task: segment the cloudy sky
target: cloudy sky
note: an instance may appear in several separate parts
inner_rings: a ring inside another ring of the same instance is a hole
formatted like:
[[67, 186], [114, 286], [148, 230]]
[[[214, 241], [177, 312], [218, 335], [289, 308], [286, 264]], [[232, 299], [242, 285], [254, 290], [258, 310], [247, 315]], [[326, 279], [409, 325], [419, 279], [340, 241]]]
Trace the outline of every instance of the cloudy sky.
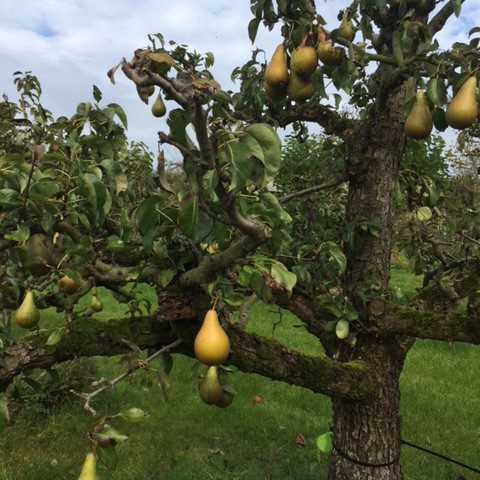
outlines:
[[[130, 58], [136, 48], [147, 45], [147, 34], [161, 32], [166, 39], [184, 43], [200, 52], [214, 52], [216, 60], [213, 71], [223, 88], [234, 88], [229, 79], [232, 69], [250, 59], [252, 48], [247, 35], [247, 25], [252, 17], [249, 8], [249, 0], [8, 0], [0, 0], [0, 93], [6, 92], [13, 100], [16, 96], [12, 81], [12, 73], [17, 70], [30, 70], [39, 77], [44, 89], [44, 104], [53, 111], [55, 116], [72, 114], [79, 102], [92, 99], [92, 84], [102, 89], [104, 102], [117, 102], [125, 108], [129, 121], [129, 138], [146, 142], [153, 150], [156, 145], [156, 132], [165, 127], [164, 121], [153, 118], [147, 106], [139, 101], [132, 83], [117, 72], [117, 84], [112, 86], [105, 73], [123, 57]], [[452, 18], [438, 37], [442, 47], [446, 48], [455, 41], [466, 41], [469, 30], [480, 16], [480, 0], [466, 0], [460, 19]], [[337, 27], [336, 12], [350, 2], [338, 0], [324, 2], [317, 0], [317, 8], [328, 22], [327, 29]], [[269, 57], [280, 39], [277, 31], [270, 32], [261, 27], [254, 47], [263, 48]]]

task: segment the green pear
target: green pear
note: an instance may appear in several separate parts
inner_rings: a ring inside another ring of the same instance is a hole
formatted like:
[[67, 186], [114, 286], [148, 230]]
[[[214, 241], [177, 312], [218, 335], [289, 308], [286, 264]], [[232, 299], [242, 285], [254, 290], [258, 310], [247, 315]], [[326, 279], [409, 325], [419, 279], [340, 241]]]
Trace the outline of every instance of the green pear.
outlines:
[[315, 92], [315, 74], [313, 74], [309, 80], [305, 81], [292, 72], [290, 78], [288, 86], [288, 96], [293, 100], [299, 103], [301, 103], [307, 100], [312, 97]]
[[317, 55], [320, 60], [326, 65], [333, 66], [341, 64], [345, 56], [345, 50], [340, 47], [333, 47], [331, 42], [325, 41], [326, 42], [319, 43], [317, 47]]
[[217, 402], [221, 400], [223, 395], [223, 389], [220, 382], [218, 372], [218, 366], [209, 366], [205, 374], [200, 380], [198, 384], [198, 389], [201, 400], [205, 403], [209, 405], [213, 405]]
[[101, 312], [103, 309], [103, 304], [96, 294], [94, 294], [91, 299], [90, 308], [95, 312]]
[[339, 27], [339, 37], [347, 41], [353, 42], [356, 32], [352, 24], [351, 20], [348, 19], [348, 11], [346, 10], [343, 15], [343, 17], [341, 23]]
[[79, 278], [79, 282], [77, 282], [71, 278], [67, 275], [65, 275], [59, 279], [57, 283], [57, 287], [60, 292], [69, 295], [76, 293], [81, 287], [82, 281], [81, 277]]
[[163, 117], [166, 113], [167, 110], [160, 93], [159, 93], [157, 97], [157, 98], [152, 106], [151, 110], [153, 115], [158, 118]]
[[25, 246], [28, 256], [26, 263], [26, 266], [32, 275], [36, 276], [40, 276], [48, 274], [53, 263], [53, 257], [46, 244], [44, 236], [40, 234], [35, 234], [30, 237]]
[[35, 304], [33, 293], [28, 290], [21, 305], [18, 309], [15, 314], [15, 320], [18, 325], [23, 328], [30, 329], [34, 327], [38, 324], [40, 315], [38, 310]]
[[476, 89], [477, 81], [475, 76], [472, 76], [463, 84], [448, 106], [445, 113], [445, 119], [449, 126], [458, 129], [463, 129], [472, 125], [476, 121], [478, 110], [476, 95]]
[[96, 458], [94, 453], [90, 452], [87, 455], [82, 469], [78, 480], [100, 480], [96, 474]]
[[406, 120], [404, 128], [407, 136], [414, 139], [423, 139], [428, 137], [432, 130], [433, 124], [430, 110], [426, 101], [423, 91], [417, 92], [414, 104]]
[[290, 64], [290, 68], [292, 73], [294, 73], [303, 80], [308, 80], [315, 71], [317, 67], [317, 54], [314, 47], [308, 46], [300, 46], [292, 52]]
[[289, 80], [289, 76], [284, 45], [280, 44], [276, 49], [265, 71], [264, 78], [265, 82], [271, 87], [277, 90], [284, 89], [287, 85]]
[[278, 101], [286, 98], [287, 92], [287, 91], [286, 87], [274, 87], [270, 86], [267, 82], [264, 82], [264, 90], [268, 98], [273, 101]]

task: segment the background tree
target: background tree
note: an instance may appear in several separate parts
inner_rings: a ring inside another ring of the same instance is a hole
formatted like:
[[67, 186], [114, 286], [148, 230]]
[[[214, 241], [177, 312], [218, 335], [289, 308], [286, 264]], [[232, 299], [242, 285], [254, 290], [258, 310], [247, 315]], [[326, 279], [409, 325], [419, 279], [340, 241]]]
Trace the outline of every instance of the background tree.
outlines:
[[[168, 115], [169, 132], [159, 132], [159, 143], [175, 146], [183, 158], [183, 172], [173, 186], [168, 182], [161, 153], [153, 181], [145, 180], [150, 171], [141, 147], [127, 148], [123, 127], [113, 119], [127, 122], [119, 105], [98, 106], [102, 94], [94, 87], [95, 104], [81, 103], [72, 119], [54, 119], [39, 101], [41, 91], [37, 80], [28, 74], [15, 79], [21, 95], [19, 106], [6, 101], [2, 106], [1, 166], [2, 244], [2, 302], [6, 330], [0, 384], [5, 388], [18, 373], [37, 367], [43, 368], [77, 356], [106, 355], [163, 346], [190, 355], [199, 321], [214, 300], [232, 344], [228, 364], [331, 396], [334, 416], [329, 471], [330, 479], [401, 479], [401, 430], [398, 381], [406, 355], [416, 338], [479, 343], [478, 312], [478, 238], [474, 232], [476, 207], [461, 228], [437, 206], [440, 199], [432, 173], [410, 160], [400, 178], [405, 147], [404, 119], [411, 106], [422, 111], [421, 132], [431, 129], [430, 116], [439, 131], [460, 121], [444, 114], [448, 86], [461, 93], [465, 81], [471, 98], [473, 77], [478, 67], [478, 38], [442, 52], [434, 38], [452, 14], [460, 14], [461, 1], [441, 2], [434, 14], [435, 2], [355, 1], [339, 14], [340, 26], [327, 33], [313, 1], [253, 0], [249, 35], [252, 42], [261, 23], [272, 29], [279, 21], [290, 70], [289, 86], [278, 84], [276, 91], [263, 92], [265, 67], [255, 50], [252, 60], [232, 73], [240, 83], [239, 92], [223, 91], [209, 70], [214, 61], [213, 54], [200, 55], [170, 41], [168, 49], [160, 33], [149, 37], [150, 45], [135, 51], [131, 61], [123, 60], [108, 72], [113, 83], [118, 68], [135, 84], [140, 98], [147, 103], [158, 86], [164, 98], [178, 104]], [[291, 179], [279, 179], [280, 197], [266, 188], [277, 176], [281, 163], [280, 141], [274, 128], [311, 121], [324, 128], [332, 154], [318, 187], [289, 192]], [[246, 330], [244, 321], [235, 321], [232, 311], [239, 307], [242, 320], [254, 294], [266, 302], [278, 304], [298, 316], [323, 345], [326, 357], [308, 357]], [[417, 272], [428, 269], [424, 287], [409, 305], [400, 304], [388, 287], [396, 197], [405, 197]], [[339, 211], [334, 223], [317, 224], [307, 243], [302, 243], [283, 204], [331, 188], [345, 196], [345, 213]], [[26, 340], [8, 336], [9, 313], [18, 306], [26, 289], [36, 291], [38, 305], [56, 305], [65, 312], [65, 324], [52, 331], [29, 334]], [[75, 301], [98, 284], [112, 289], [120, 300], [129, 304], [129, 316], [104, 324], [96, 323], [89, 312], [74, 311]], [[158, 309], [143, 315], [126, 284], [145, 281], [158, 289]], [[308, 64], [296, 69], [299, 49], [316, 48], [324, 63], [312, 73]], [[359, 116], [353, 119], [336, 112], [341, 96], [325, 88], [329, 84], [344, 92]], [[103, 421], [102, 433], [90, 432], [91, 440], [100, 447], [120, 439]], [[53, 283], [64, 273], [78, 286], [72, 295], [61, 295]], [[92, 395], [82, 395], [85, 408], [96, 415]], [[323, 55], [338, 44], [334, 59]], [[154, 115], [163, 115], [163, 106], [157, 102]], [[466, 298], [466, 312], [457, 309]], [[415, 93], [425, 87], [426, 97]], [[464, 109], [470, 114], [471, 100]]]

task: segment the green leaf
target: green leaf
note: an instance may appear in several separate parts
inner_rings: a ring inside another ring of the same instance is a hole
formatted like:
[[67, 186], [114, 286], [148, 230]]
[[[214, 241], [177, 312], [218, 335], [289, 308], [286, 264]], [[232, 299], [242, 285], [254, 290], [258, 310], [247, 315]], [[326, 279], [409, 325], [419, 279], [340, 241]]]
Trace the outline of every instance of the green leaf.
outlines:
[[424, 207], [420, 207], [417, 211], [417, 219], [422, 222], [430, 220], [432, 217], [432, 213], [431, 209], [427, 206], [422, 206]]
[[257, 124], [252, 124], [245, 129], [245, 132], [254, 137], [260, 146], [263, 152], [263, 162], [265, 166], [265, 172], [262, 186], [266, 186], [270, 181], [274, 179], [280, 166], [281, 158], [281, 142], [275, 130], [270, 125], [259, 123]]
[[20, 243], [24, 243], [30, 236], [30, 230], [28, 226], [24, 224], [20, 224], [22, 225], [18, 225], [17, 230], [13, 232], [8, 232], [4, 234], [4, 238], [8, 240], [11, 240], [16, 241]]
[[249, 22], [248, 27], [248, 32], [249, 38], [252, 43], [253, 44], [255, 40], [258, 30], [261, 20], [262, 19], [254, 18]]
[[438, 78], [431, 78], [427, 84], [427, 92], [428, 96], [432, 102], [436, 105], [442, 105], [446, 102], [447, 98], [447, 89], [445, 83], [442, 79]]
[[459, 16], [461, 12], [462, 4], [462, 0], [450, 0], [450, 2], [451, 4], [456, 17], [460, 17]]
[[170, 128], [170, 134], [173, 140], [177, 142], [186, 148], [191, 149], [196, 148], [192, 141], [187, 134], [186, 129], [190, 122], [188, 115], [184, 110], [180, 109], [175, 109], [171, 111], [167, 120], [167, 123]]
[[224, 298], [225, 302], [229, 304], [230, 306], [234, 307], [238, 307], [242, 304], [244, 297], [242, 294], [236, 293], [234, 293]]
[[11, 206], [18, 206], [23, 204], [23, 199], [20, 194], [20, 193], [14, 190], [9, 188], [0, 189], [0, 205]]
[[148, 231], [154, 227], [157, 222], [158, 216], [157, 205], [159, 201], [159, 197], [154, 195], [146, 199], [138, 208], [135, 214], [135, 222], [139, 231], [143, 236]]
[[317, 447], [321, 453], [327, 454], [331, 452], [333, 442], [332, 440], [333, 436], [332, 432], [327, 432], [317, 437], [316, 443]]
[[102, 94], [98, 87], [95, 85], [93, 85], [93, 96], [96, 102], [100, 102], [102, 98]]
[[119, 417], [126, 421], [130, 423], [139, 424], [137, 423], [142, 423], [146, 420], [147, 416], [147, 415], [144, 410], [143, 410], [139, 408], [130, 408], [129, 410], [119, 413], [118, 416]]
[[179, 206], [178, 219], [179, 227], [186, 236], [193, 239], [196, 237], [198, 222], [198, 196], [192, 192], [186, 190], [179, 192]]
[[173, 278], [175, 274], [174, 270], [170, 269], [166, 269], [168, 270], [162, 270], [160, 273], [160, 282], [161, 286], [165, 288], [171, 281]]
[[277, 262], [272, 265], [271, 269], [271, 273], [272, 277], [276, 282], [285, 287], [287, 291], [291, 292], [293, 289], [297, 281], [297, 276], [293, 273], [287, 270], [287, 269], [281, 262]]
[[47, 346], [53, 346], [59, 343], [64, 333], [65, 329], [64, 328], [60, 328], [52, 331], [49, 336], [45, 344]]
[[322, 251], [326, 250], [330, 256], [336, 263], [339, 269], [339, 273], [343, 273], [345, 271], [347, 262], [346, 258], [343, 252], [337, 244], [333, 242], [327, 242], [322, 245]]
[[117, 115], [126, 130], [128, 128], [127, 117], [125, 112], [121, 106], [115, 103], [111, 103], [106, 106], [114, 110], [115, 114]]
[[127, 174], [122, 173], [115, 176], [116, 188], [116, 193], [118, 194], [122, 192], [127, 190], [128, 186], [128, 179], [126, 175]]

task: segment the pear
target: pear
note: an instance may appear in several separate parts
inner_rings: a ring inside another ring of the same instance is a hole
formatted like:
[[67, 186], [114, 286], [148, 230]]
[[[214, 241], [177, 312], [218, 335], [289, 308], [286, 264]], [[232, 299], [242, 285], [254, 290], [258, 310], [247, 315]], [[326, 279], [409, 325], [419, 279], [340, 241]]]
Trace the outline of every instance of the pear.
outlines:
[[446, 109], [445, 116], [446, 122], [452, 127], [458, 129], [463, 129], [472, 125], [477, 117], [478, 110], [476, 98], [476, 87], [477, 81], [475, 76], [472, 76], [463, 84]]
[[82, 469], [78, 480], [100, 480], [96, 474], [96, 458], [94, 453], [90, 452], [87, 455]]
[[67, 275], [65, 275], [59, 279], [57, 283], [58, 290], [62, 293], [69, 295], [71, 295], [78, 291], [81, 285], [81, 278], [79, 283], [76, 282]]
[[283, 99], [286, 98], [287, 91], [286, 87], [272, 87], [266, 82], [263, 84], [264, 90], [268, 98], [273, 101], [278, 101]]
[[289, 80], [289, 76], [284, 46], [282, 43], [276, 49], [265, 71], [264, 79], [270, 87], [277, 89], [284, 89], [287, 85]]
[[411, 138], [418, 139], [423, 139], [428, 137], [432, 130], [433, 124], [431, 114], [427, 103], [423, 91], [418, 91], [415, 100], [414, 104], [406, 120], [404, 128], [406, 135]]
[[299, 103], [301, 103], [312, 97], [315, 92], [315, 75], [312, 75], [308, 81], [304, 81], [294, 73], [292, 72], [288, 86], [288, 94], [291, 99]]
[[233, 394], [224, 390], [220, 381], [218, 370], [218, 366], [209, 366], [206, 373], [199, 381], [198, 384], [199, 396], [203, 402], [209, 405], [214, 405], [220, 408], [226, 408], [233, 402]]
[[160, 92], [157, 97], [157, 98], [152, 106], [151, 110], [153, 115], [158, 118], [163, 117], [166, 113], [166, 107], [163, 101]]
[[222, 400], [223, 394], [223, 389], [220, 382], [218, 372], [218, 366], [210, 366], [207, 370], [206, 374], [199, 380], [198, 386], [199, 396], [203, 402], [209, 405], [213, 405]]
[[339, 27], [339, 31], [338, 33], [339, 37], [347, 41], [352, 42], [354, 39], [356, 32], [353, 26], [351, 21], [348, 18], [348, 13], [349, 12], [345, 11], [340, 25]]
[[53, 263], [53, 257], [47, 246], [43, 235], [39, 234], [36, 234], [30, 237], [25, 246], [28, 256], [26, 266], [32, 275], [37, 276], [45, 275], [50, 272], [50, 268]]
[[326, 65], [333, 66], [341, 64], [345, 56], [345, 50], [339, 47], [333, 48], [332, 43], [327, 41], [318, 44], [317, 49], [317, 55], [320, 60]]
[[195, 339], [194, 346], [195, 354], [198, 360], [207, 365], [218, 365], [224, 362], [228, 356], [230, 348], [229, 338], [219, 323], [217, 314], [215, 310], [209, 310], [206, 314], [204, 321]]
[[97, 312], [101, 312], [103, 309], [103, 304], [96, 294], [94, 294], [91, 299], [90, 307], [92, 311]]
[[290, 64], [290, 70], [303, 80], [308, 80], [315, 71], [317, 66], [318, 59], [317, 58], [317, 54], [314, 47], [308, 46], [300, 46], [292, 52]]
[[39, 320], [39, 312], [35, 304], [33, 293], [28, 290], [21, 305], [18, 309], [15, 314], [15, 320], [18, 325], [23, 328], [30, 329], [34, 327], [38, 324]]
[[146, 93], [149, 97], [153, 95], [155, 91], [155, 86], [153, 85], [151, 85], [147, 87], [144, 87], [144, 89]]

